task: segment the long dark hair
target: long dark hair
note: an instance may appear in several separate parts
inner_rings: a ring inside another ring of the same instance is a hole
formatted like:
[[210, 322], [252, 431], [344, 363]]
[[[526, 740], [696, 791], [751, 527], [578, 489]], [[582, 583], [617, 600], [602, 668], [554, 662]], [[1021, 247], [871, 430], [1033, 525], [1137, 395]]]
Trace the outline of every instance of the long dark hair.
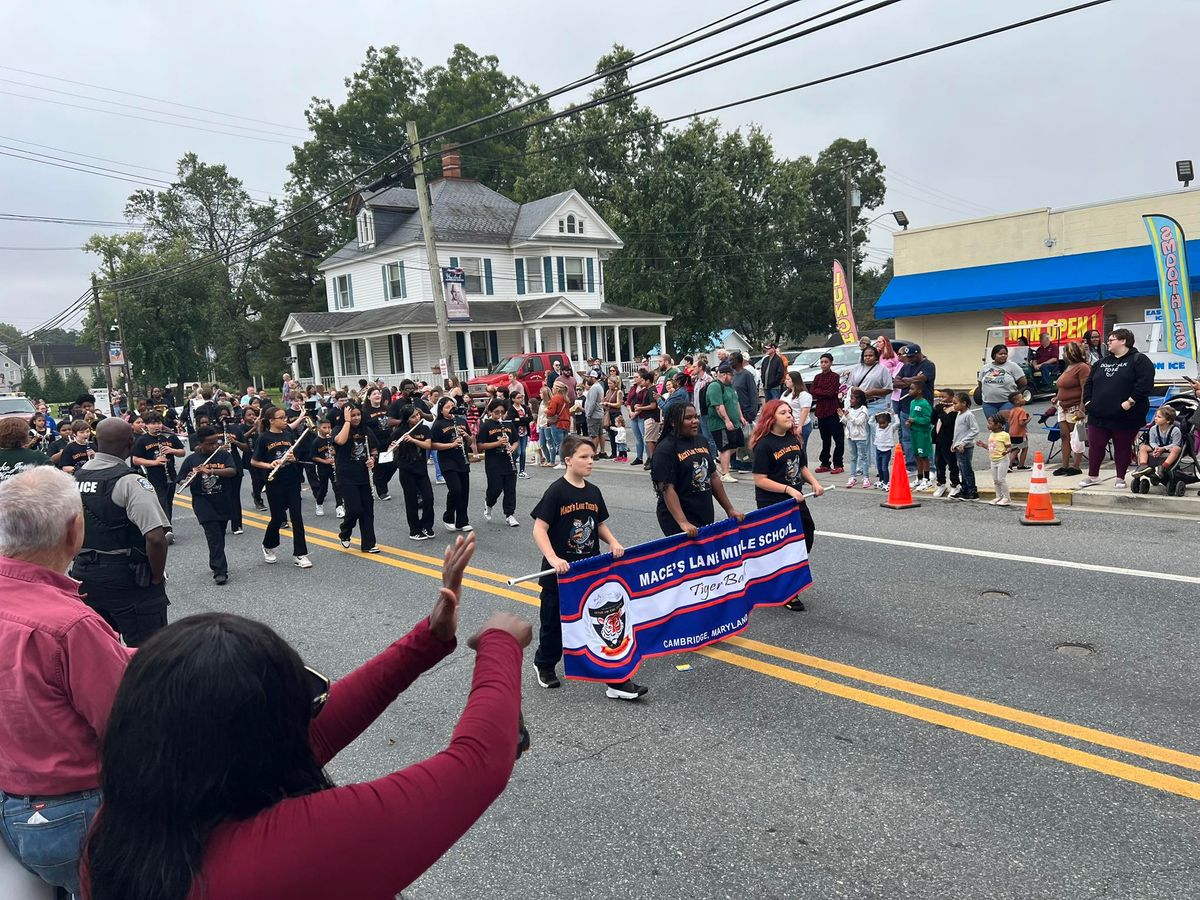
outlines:
[[662, 429], [662, 440], [669, 436], [678, 436], [681, 431], [682, 422], [688, 409], [695, 407], [690, 402], [682, 403], [677, 402], [670, 405], [667, 410]]
[[104, 801], [86, 843], [91, 900], [184, 900], [200, 875], [205, 848], [215, 828], [227, 821], [245, 820], [284, 799], [308, 794], [333, 786], [313, 755], [309, 734], [312, 700], [301, 660], [293, 648], [266, 625], [234, 615], [213, 613], [187, 617], [156, 633], [133, 657], [117, 692], [102, 745], [100, 788]]

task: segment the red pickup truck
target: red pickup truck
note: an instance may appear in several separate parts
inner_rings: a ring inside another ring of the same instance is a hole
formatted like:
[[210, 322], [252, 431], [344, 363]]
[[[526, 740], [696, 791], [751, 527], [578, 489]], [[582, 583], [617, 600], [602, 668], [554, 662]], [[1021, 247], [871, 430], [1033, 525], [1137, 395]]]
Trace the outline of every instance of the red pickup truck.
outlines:
[[510, 374], [515, 376], [523, 385], [527, 398], [539, 397], [542, 388], [546, 382], [547, 373], [552, 370], [553, 362], [557, 360], [567, 367], [571, 362], [564, 352], [544, 352], [542, 353], [517, 354], [506, 357], [496, 364], [488, 374], [470, 379], [467, 385], [468, 394], [473, 403], [482, 404], [487, 400], [487, 386], [492, 385], [499, 387], [508, 384]]

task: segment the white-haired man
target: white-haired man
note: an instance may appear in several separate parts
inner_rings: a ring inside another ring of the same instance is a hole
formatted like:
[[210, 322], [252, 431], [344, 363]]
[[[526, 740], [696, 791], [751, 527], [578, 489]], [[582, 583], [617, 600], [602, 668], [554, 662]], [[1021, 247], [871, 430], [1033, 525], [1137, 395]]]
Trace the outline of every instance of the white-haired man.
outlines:
[[74, 479], [53, 467], [38, 467], [0, 483], [0, 659], [7, 661], [0, 669], [0, 836], [13, 856], [45, 882], [80, 895], [79, 856], [85, 836], [99, 805], [98, 780], [100, 740], [129, 653], [100, 615], [80, 601], [77, 583], [63, 574], [81, 547], [84, 531], [82, 503]]

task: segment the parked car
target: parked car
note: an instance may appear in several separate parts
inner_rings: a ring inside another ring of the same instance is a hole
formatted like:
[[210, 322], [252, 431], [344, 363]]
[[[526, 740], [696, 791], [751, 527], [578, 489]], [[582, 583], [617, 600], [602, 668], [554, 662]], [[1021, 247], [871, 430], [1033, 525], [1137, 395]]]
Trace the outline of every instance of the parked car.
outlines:
[[487, 389], [489, 385], [502, 386], [508, 383], [510, 374], [515, 375], [523, 386], [527, 397], [538, 397], [546, 380], [546, 373], [552, 369], [553, 361], [557, 359], [565, 366], [571, 365], [568, 356], [562, 352], [545, 352], [541, 353], [515, 354], [504, 358], [491, 369], [488, 374], [470, 379], [467, 384], [468, 395], [472, 402], [483, 405], [487, 398]]
[[21, 417], [28, 423], [36, 410], [33, 404], [27, 397], [21, 396], [0, 397], [0, 418]]

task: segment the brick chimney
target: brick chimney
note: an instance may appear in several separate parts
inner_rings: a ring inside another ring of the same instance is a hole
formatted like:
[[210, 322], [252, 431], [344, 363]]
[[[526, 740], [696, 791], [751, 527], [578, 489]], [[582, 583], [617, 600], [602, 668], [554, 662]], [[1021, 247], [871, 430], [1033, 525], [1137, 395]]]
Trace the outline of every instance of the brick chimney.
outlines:
[[462, 178], [462, 168], [460, 151], [450, 144], [442, 144], [442, 174], [444, 178]]

